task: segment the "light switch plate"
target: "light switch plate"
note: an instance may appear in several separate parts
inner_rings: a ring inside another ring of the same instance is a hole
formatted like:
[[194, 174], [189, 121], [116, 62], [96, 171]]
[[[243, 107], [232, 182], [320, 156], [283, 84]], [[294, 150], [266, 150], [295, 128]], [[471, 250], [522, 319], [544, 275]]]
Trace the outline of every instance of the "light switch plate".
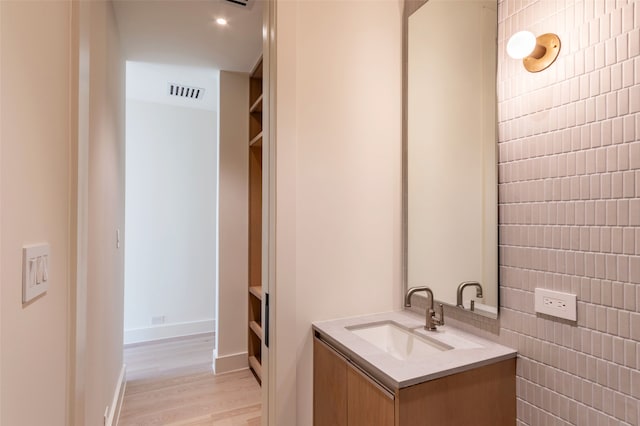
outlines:
[[535, 311], [544, 314], [573, 321], [577, 321], [577, 298], [575, 294], [565, 293], [539, 288], [535, 288]]
[[27, 303], [45, 292], [49, 289], [50, 281], [50, 249], [48, 244], [43, 244], [23, 246], [22, 283], [22, 302]]

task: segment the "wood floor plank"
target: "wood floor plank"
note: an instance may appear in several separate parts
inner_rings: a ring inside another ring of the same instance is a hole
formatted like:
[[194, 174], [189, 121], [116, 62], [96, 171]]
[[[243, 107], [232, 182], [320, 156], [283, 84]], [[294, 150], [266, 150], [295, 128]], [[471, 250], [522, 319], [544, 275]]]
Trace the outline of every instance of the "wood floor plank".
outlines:
[[249, 369], [218, 375], [214, 375], [211, 369], [214, 339], [210, 334], [183, 339], [125, 347], [125, 360], [128, 380], [119, 425], [124, 426], [139, 426], [156, 425], [181, 426], [259, 426], [261, 421], [261, 389]]

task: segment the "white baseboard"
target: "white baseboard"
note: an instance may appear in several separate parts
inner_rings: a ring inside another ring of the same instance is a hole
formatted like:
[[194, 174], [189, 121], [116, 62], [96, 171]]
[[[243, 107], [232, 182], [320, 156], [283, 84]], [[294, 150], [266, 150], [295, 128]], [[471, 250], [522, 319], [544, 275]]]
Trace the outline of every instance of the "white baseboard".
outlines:
[[124, 395], [126, 386], [126, 365], [123, 364], [114, 392], [112, 403], [105, 414], [105, 426], [117, 426], [123, 402]]
[[220, 374], [243, 369], [248, 368], [248, 353], [244, 352], [222, 356], [218, 356], [214, 350], [213, 369], [214, 374]]
[[173, 323], [133, 329], [124, 329], [124, 345], [128, 344], [144, 342], [191, 335], [205, 333], [211, 333], [215, 331], [215, 319], [206, 320], [178, 323]]

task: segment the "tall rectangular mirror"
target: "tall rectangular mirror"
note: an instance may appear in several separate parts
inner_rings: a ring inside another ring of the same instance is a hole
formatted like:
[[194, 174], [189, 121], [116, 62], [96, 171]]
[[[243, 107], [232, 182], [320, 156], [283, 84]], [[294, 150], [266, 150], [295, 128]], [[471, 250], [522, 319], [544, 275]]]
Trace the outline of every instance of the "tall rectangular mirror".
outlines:
[[497, 317], [498, 299], [498, 272], [496, 74], [497, 0], [428, 0], [417, 7], [414, 1], [404, 5], [415, 9], [411, 14], [405, 13], [407, 41], [405, 114], [406, 118], [405, 139], [405, 289], [416, 286], [427, 286], [431, 288], [437, 301], [448, 305], [457, 306], [491, 317]]

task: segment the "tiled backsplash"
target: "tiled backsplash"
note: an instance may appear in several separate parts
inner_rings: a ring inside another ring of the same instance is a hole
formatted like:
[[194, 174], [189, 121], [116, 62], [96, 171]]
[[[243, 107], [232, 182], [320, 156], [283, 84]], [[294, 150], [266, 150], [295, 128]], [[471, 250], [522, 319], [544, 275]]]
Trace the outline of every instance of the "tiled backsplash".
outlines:
[[[451, 312], [454, 322], [477, 328], [519, 351], [517, 388], [519, 425], [640, 425], [640, 0], [500, 0], [499, 9], [498, 113], [499, 117], [499, 190], [501, 305], [498, 323]], [[520, 62], [507, 57], [504, 47], [510, 35], [519, 30], [529, 30], [537, 34], [556, 32], [562, 40], [561, 56], [548, 70], [535, 74], [525, 71]], [[534, 287], [543, 287], [578, 295], [578, 324], [534, 314]]]

